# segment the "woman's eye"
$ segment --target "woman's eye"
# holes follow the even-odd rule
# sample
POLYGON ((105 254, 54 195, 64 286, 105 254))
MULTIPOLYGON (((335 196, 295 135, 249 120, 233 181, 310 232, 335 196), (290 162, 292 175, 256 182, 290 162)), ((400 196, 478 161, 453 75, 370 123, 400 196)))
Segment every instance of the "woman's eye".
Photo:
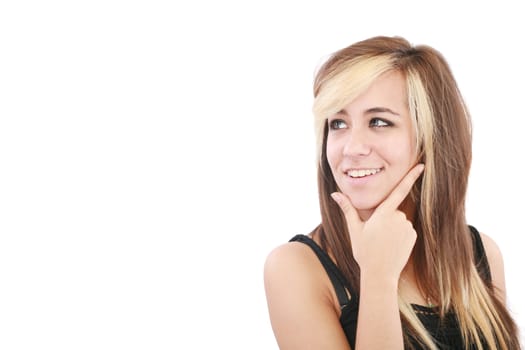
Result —
POLYGON ((336 130, 345 128, 347 127, 346 122, 340 119, 336 119, 329 122, 329 128, 332 130, 336 130))
POLYGON ((370 126, 375 127, 382 127, 391 126, 391 123, 387 122, 387 121, 377 118, 373 118, 370 122, 370 126))

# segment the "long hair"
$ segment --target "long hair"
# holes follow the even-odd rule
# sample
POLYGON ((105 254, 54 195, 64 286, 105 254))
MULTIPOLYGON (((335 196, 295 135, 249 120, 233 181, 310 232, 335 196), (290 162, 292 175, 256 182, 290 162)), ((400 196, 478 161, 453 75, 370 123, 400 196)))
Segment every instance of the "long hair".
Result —
MULTIPOLYGON (((400 71, 406 80, 409 111, 415 128, 418 161, 425 163, 425 171, 413 187, 410 197, 417 207, 413 224, 418 234, 413 253, 416 282, 421 291, 440 303, 440 317, 450 312, 455 312, 466 345, 476 345, 481 349, 484 342, 492 349, 520 349, 516 326, 507 309, 496 296, 494 287, 480 278, 475 267, 472 238, 466 221, 465 206, 468 178, 472 154, 471 125, 469 113, 447 62, 439 52, 428 46, 412 46, 405 39, 398 37, 375 37, 354 44, 333 54, 318 70, 314 84, 314 112, 318 154, 318 186, 322 223, 316 230, 322 245, 333 254, 338 265, 354 290, 359 290, 359 267, 352 254, 351 242, 344 216, 330 194, 338 189, 326 158, 327 117, 336 113, 367 89, 376 78, 388 71, 400 71)), ((406 345, 410 344, 409 339, 414 339, 434 350, 436 346, 408 303, 399 299, 406 345)))

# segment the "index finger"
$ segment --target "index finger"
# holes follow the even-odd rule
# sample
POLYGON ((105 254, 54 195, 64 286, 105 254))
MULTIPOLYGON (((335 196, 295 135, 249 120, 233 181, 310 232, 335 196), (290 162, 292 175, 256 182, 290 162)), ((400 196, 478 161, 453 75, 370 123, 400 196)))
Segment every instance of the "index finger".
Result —
POLYGON ((344 215, 348 225, 353 226, 361 222, 360 218, 350 199, 347 196, 340 192, 335 192, 330 195, 336 202, 340 208, 344 215))
POLYGON ((402 201, 406 198, 412 187, 423 171, 424 169, 424 164, 418 164, 410 170, 400 182, 392 191, 388 197, 382 202, 376 210, 397 210, 402 201))

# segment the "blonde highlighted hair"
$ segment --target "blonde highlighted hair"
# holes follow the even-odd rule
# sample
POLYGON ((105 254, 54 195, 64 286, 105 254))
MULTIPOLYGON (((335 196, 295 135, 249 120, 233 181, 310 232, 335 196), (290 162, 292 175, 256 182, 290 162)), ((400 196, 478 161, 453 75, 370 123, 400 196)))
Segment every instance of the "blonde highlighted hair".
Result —
MULTIPOLYGON (((507 309, 496 296, 493 286, 480 278, 475 266, 472 240, 465 216, 465 203, 472 148, 470 116, 447 62, 439 52, 428 46, 411 46, 405 39, 397 37, 375 37, 354 44, 333 54, 318 70, 314 84, 314 112, 318 154, 318 182, 322 224, 315 230, 324 248, 332 252, 338 265, 354 290, 359 290, 359 268, 352 255, 351 243, 343 215, 329 195, 338 189, 325 156, 327 132, 327 118, 336 113, 367 89, 376 78, 389 71, 400 71, 406 79, 408 105, 416 132, 419 161, 425 163, 425 171, 412 190, 411 197, 416 207, 414 223, 418 236, 413 252, 417 283, 421 290, 439 303, 441 318, 451 311, 456 314, 466 346, 475 345, 481 349, 484 342, 491 349, 519 349, 519 343, 516 326, 507 309)), ((400 299, 399 304, 405 332, 405 343, 409 345, 408 336, 431 349, 438 348, 408 303, 400 299)))

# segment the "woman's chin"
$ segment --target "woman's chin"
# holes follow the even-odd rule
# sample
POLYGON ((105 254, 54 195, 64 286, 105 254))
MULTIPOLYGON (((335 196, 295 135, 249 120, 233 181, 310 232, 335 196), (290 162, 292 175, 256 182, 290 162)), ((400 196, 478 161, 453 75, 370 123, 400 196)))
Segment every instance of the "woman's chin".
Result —
POLYGON ((357 211, 361 220, 366 221, 373 213, 377 207, 378 206, 360 206, 362 207, 357 207, 355 208, 357 211))
POLYGON ((352 204, 357 211, 372 211, 376 209, 379 204, 380 203, 368 201, 352 201, 351 199, 352 204))

